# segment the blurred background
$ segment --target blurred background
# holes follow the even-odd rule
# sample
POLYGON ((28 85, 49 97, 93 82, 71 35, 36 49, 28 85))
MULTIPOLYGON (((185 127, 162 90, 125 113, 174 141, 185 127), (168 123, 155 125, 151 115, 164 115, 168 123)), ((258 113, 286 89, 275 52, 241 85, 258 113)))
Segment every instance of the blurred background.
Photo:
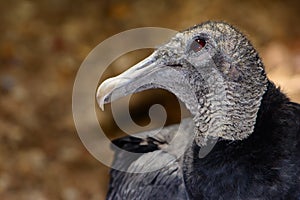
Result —
MULTIPOLYGON (((265 0, 242 1, 234 0, 183 0, 140 0, 136 1, 128 0, 97 1, 91 0, 43 0, 37 1, 12 0, 10 1, 1 1, 0 10, 0 200, 41 200, 56 199, 60 200, 95 199, 99 200, 104 199, 107 188, 109 168, 103 165, 91 156, 83 146, 76 132, 72 116, 71 103, 73 82, 81 63, 90 51, 103 40, 122 31, 138 27, 153 26, 181 30, 207 20, 223 20, 235 25, 245 32, 259 51, 271 80, 280 85, 293 101, 300 102, 300 4, 298 0, 291 1, 275 0, 271 1, 265 0)), ((165 105, 169 115, 167 123, 173 123, 179 120, 176 108, 176 98, 166 91, 146 91, 143 95, 135 95, 131 102, 131 114, 141 126, 148 123, 148 109, 153 102, 165 105)), ((123 56, 111 65, 100 81, 119 73, 149 54, 151 50, 131 52, 123 56)), ((109 109, 99 114, 99 120, 110 139, 121 135, 113 120, 109 109)))

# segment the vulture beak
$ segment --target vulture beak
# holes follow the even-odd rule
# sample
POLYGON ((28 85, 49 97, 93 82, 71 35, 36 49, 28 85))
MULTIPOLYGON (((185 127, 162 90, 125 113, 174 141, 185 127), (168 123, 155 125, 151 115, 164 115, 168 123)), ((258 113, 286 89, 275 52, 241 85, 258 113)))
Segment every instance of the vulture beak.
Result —
POLYGON ((105 80, 98 88, 96 97, 99 105, 102 110, 104 110, 104 104, 109 103, 122 97, 131 94, 135 93, 152 88, 160 88, 165 89, 173 93, 180 99, 184 102, 192 105, 196 105, 197 100, 195 96, 194 101, 189 98, 189 102, 185 102, 187 91, 192 91, 192 86, 186 83, 187 81, 185 78, 186 73, 178 67, 174 67, 174 65, 165 64, 167 59, 163 59, 154 52, 154 53, 142 61, 138 63, 121 74, 115 77, 105 80))
POLYGON ((143 85, 144 81, 154 73, 159 70, 160 67, 155 62, 154 56, 149 56, 149 57, 138 63, 126 71, 119 75, 115 77, 110 78, 106 80, 98 87, 97 94, 97 101, 101 109, 104 110, 104 104, 111 102, 123 96, 134 93, 143 85))

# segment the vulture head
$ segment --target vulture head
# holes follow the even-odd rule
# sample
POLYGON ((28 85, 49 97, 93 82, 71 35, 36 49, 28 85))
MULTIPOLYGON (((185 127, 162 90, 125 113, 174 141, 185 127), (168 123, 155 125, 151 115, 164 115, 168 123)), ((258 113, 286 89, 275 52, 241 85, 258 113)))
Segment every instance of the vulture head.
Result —
POLYGON ((193 117, 195 126, 194 137, 197 144, 201 146, 205 145, 207 141, 210 137, 217 138, 222 138, 228 140, 243 140, 253 132, 257 115, 263 95, 266 91, 268 82, 261 59, 259 57, 257 52, 243 34, 228 24, 221 22, 207 22, 178 33, 165 44, 156 49, 151 55, 116 77, 110 78, 103 82, 99 87, 97 91, 97 102, 102 109, 103 105, 123 96, 153 88, 161 88, 169 91, 174 94, 186 105, 193 117))

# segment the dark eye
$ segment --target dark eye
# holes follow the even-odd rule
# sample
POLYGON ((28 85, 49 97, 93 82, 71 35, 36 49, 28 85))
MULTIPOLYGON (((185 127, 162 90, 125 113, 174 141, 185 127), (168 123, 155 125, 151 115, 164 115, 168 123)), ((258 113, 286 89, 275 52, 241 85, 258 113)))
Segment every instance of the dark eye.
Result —
POLYGON ((198 52, 199 51, 205 46, 206 42, 204 39, 200 38, 195 38, 190 47, 190 49, 194 51, 194 52, 198 52))

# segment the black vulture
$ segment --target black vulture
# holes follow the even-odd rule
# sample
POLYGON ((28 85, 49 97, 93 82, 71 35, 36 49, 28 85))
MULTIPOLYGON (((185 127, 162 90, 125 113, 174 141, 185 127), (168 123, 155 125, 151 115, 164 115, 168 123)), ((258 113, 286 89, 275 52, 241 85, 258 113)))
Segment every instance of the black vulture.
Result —
MULTIPOLYGON (((263 63, 257 52, 247 38, 238 30, 227 23, 209 21, 193 27, 178 33, 167 43, 157 48, 152 55, 118 76, 107 80, 100 85, 97 92, 97 100, 100 106, 122 96, 152 88, 163 88, 173 93, 187 106, 193 118, 183 120, 180 132, 184 132, 183 136, 177 140, 173 148, 167 149, 179 125, 175 125, 162 129, 160 133, 155 136, 145 132, 143 137, 129 136, 112 141, 115 145, 129 151, 144 154, 131 160, 124 168, 129 169, 139 169, 144 167, 145 162, 151 165, 156 165, 162 160, 166 160, 168 164, 160 169, 143 173, 134 173, 112 169, 109 189, 107 199, 221 199, 225 200, 238 199, 300 199, 300 105, 292 102, 266 76, 263 63), (206 146, 211 138, 217 138, 217 142, 209 153, 204 157, 199 156, 199 152, 206 146), (182 156, 176 154, 176 147, 187 146, 182 156), (192 140, 185 144, 186 133, 192 136, 192 140)), ((115 166, 126 165, 121 161, 127 158, 123 152, 116 149, 115 166)))

